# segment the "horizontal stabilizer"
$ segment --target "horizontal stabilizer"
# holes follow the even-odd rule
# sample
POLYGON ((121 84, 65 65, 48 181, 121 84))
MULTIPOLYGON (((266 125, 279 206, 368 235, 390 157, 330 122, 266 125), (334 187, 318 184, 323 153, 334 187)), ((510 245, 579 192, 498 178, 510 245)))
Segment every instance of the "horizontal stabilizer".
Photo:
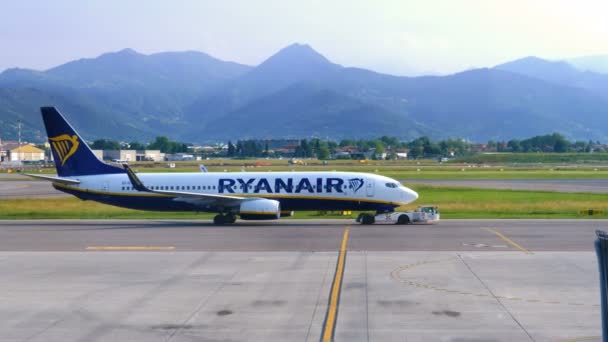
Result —
POLYGON ((40 175, 32 174, 23 174, 25 175, 34 178, 42 179, 48 181, 60 183, 65 184, 80 184, 80 181, 78 180, 67 178, 40 175))

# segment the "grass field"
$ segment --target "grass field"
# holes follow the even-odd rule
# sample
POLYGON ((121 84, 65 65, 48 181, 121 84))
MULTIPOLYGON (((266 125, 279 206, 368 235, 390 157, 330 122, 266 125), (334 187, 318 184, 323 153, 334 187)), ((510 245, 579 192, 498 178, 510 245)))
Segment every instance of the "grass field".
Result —
MULTIPOLYGON (((432 204, 439 206, 443 219, 455 218, 591 218, 589 216, 579 214, 580 210, 594 209, 608 210, 608 196, 600 194, 565 193, 456 188, 421 186, 412 186, 421 196, 416 202, 404 209, 414 209, 417 205, 432 204)), ((118 208, 88 201, 84 202, 74 198, 64 199, 26 199, 0 200, 0 219, 60 219, 97 219, 120 218, 143 219, 211 219, 213 214, 147 212, 118 208)), ((336 213, 334 215, 320 216, 318 212, 296 212, 295 218, 349 218, 336 213)), ((591 217, 592 218, 606 218, 605 214, 591 217)), ((355 218, 358 213, 353 212, 351 217, 355 218)))
MULTIPOLYGON (((412 186, 421 196, 415 203, 422 204, 435 204, 439 206, 443 218, 586 218, 590 216, 579 215, 579 211, 589 209, 608 210, 608 196, 601 194, 571 193, 564 193, 533 191, 521 191, 488 189, 454 188, 422 186, 412 186)), ((603 218, 607 216, 601 215, 592 217, 603 218)))
MULTIPOLYGON (((131 165, 139 172, 199 172, 198 165, 203 162, 211 172, 234 172, 238 171, 253 172, 302 171, 350 171, 376 173, 403 181, 407 185, 407 180, 422 179, 608 179, 608 166, 588 166, 574 165, 570 166, 542 165, 494 166, 470 164, 439 164, 434 161, 372 161, 362 162, 350 160, 331 161, 326 165, 317 160, 303 160, 307 165, 288 165, 287 160, 229 160, 215 159, 201 162, 177 162, 175 168, 168 168, 165 163, 135 163, 131 165)), ((588 217, 578 214, 580 210, 593 209, 608 209, 608 196, 600 194, 579 194, 565 193, 436 187, 418 185, 413 187, 422 196, 415 204, 430 204, 439 205, 443 218, 579 218, 588 217)), ((90 202, 82 202, 74 198, 60 200, 52 199, 0 200, 0 218, 163 218, 210 219, 213 214, 143 212, 112 207, 90 202)), ((338 215, 330 216, 320 216, 315 212, 297 212, 295 218, 322 217, 342 217, 338 215)), ((13 177, 0 177, 0 180, 18 179, 13 177)), ((51 173, 54 169, 44 171, 51 173)))
MULTIPOLYGON (((458 165, 451 164, 425 163, 416 164, 379 161, 371 161, 367 163, 332 161, 325 166, 316 161, 312 161, 307 165, 287 165, 287 161, 263 161, 272 165, 255 165, 255 161, 237 161, 231 160, 228 162, 215 161, 206 165, 210 172, 259 172, 322 171, 348 171, 374 173, 401 180, 416 179, 439 179, 443 180, 458 179, 608 179, 608 166, 508 166, 495 166, 466 164, 458 165)), ((196 163, 178 163, 176 168, 166 168, 165 164, 153 163, 136 163, 131 166, 138 172, 200 172, 196 163)), ((44 169, 42 173, 54 173, 54 169, 44 169)), ((15 178, 0 177, 0 181, 10 180, 15 178)), ((25 171, 32 173, 39 173, 36 171, 25 171)))

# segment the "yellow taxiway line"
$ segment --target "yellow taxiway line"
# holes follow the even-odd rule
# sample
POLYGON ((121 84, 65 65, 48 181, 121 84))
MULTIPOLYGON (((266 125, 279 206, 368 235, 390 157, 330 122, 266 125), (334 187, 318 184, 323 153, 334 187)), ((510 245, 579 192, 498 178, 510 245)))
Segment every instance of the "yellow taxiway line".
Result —
POLYGON ((527 249, 518 244, 504 235, 498 231, 488 228, 481 228, 486 231, 487 231, 496 235, 504 241, 523 252, 526 254, 531 254, 531 252, 527 249))
POLYGON ((324 327, 323 326, 322 342, 329 342, 333 340, 334 331, 336 322, 338 305, 340 294, 344 270, 347 244, 350 226, 347 226, 344 231, 343 237, 340 249, 336 271, 330 295, 330 299, 324 327))

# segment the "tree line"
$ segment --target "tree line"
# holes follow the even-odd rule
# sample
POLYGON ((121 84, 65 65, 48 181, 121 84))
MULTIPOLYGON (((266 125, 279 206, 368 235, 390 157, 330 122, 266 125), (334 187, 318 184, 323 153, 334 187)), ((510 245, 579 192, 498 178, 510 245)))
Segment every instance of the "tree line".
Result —
POLYGON ((188 144, 174 141, 165 136, 157 136, 153 142, 147 144, 134 141, 129 143, 119 143, 121 142, 105 139, 99 139, 94 141, 91 145, 91 149, 108 150, 118 150, 122 149, 141 150, 159 150, 163 153, 183 153, 188 152, 188 144))
MULTIPOLYGON (((397 157, 397 153, 407 152, 409 158, 425 158, 465 156, 480 152, 518 152, 523 153, 542 152, 546 153, 581 152, 604 152, 604 146, 598 142, 588 141, 577 141, 571 142, 559 133, 554 133, 521 140, 496 141, 491 140, 484 144, 472 143, 463 139, 450 139, 434 141, 425 136, 409 141, 401 141, 394 137, 383 136, 377 139, 343 139, 338 142, 330 140, 312 139, 290 140, 283 139, 265 140, 237 140, 235 144, 229 140, 226 150, 213 152, 210 156, 219 154, 232 158, 269 157, 279 157, 283 155, 282 149, 288 147, 294 151, 290 156, 301 158, 331 159, 337 152, 348 151, 343 158, 382 158, 391 159, 397 157)), ((146 144, 137 142, 125 143, 104 139, 95 140, 90 147, 94 149, 118 149, 125 148, 139 150, 149 149, 158 150, 164 153, 174 153, 189 152, 189 144, 173 141, 164 136, 159 136, 153 142, 146 144)))

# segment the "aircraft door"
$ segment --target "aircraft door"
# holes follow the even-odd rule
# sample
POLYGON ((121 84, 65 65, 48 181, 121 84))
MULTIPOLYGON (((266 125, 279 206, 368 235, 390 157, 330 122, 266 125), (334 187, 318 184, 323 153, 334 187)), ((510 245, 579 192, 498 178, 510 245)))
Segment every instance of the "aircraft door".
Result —
POLYGON ((366 191, 367 197, 373 197, 374 195, 374 191, 375 181, 373 180, 368 180, 366 186, 366 191))
POLYGON ((101 189, 100 190, 104 192, 108 192, 109 190, 109 183, 107 182, 102 182, 101 187, 101 189))

